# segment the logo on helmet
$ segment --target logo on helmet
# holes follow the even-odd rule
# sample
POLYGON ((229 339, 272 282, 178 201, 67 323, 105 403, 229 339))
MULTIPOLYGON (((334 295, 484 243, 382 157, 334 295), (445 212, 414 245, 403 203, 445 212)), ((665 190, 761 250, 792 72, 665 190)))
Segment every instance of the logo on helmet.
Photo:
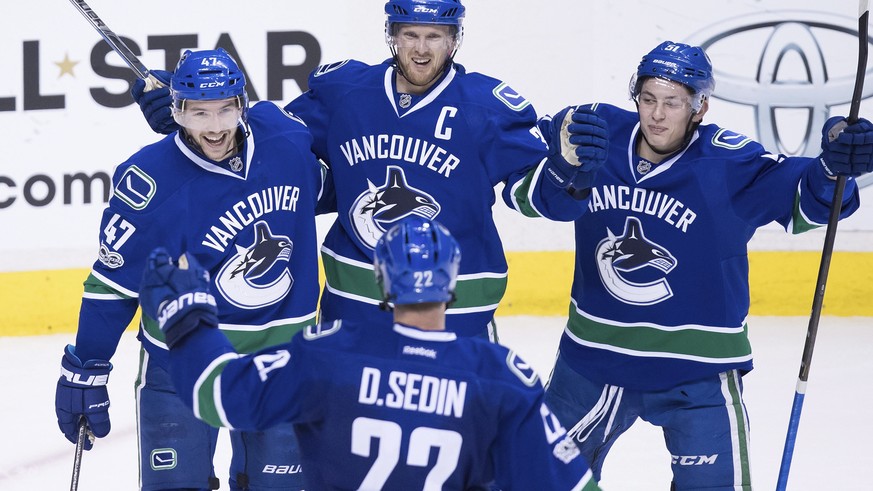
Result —
POLYGON ((438 11, 437 9, 433 8, 429 8, 425 6, 421 6, 419 5, 414 8, 413 12, 416 13, 423 13, 436 15, 438 11))

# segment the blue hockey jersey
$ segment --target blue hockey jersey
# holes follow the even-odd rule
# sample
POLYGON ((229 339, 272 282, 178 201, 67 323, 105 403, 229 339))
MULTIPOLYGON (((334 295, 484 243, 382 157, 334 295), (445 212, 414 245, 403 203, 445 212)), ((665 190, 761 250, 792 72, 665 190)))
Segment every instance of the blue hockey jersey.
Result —
MULTIPOLYGON (((77 354, 83 359, 110 359, 121 334, 135 315, 139 288, 148 255, 156 246, 164 246, 174 258, 185 252, 193 255, 211 275, 211 286, 220 310, 220 325, 239 351, 248 352, 289 340, 303 326, 314 322, 318 296, 317 241, 314 216, 316 204, 322 191, 323 171, 311 151, 311 137, 303 124, 272 103, 262 101, 248 110, 249 129, 240 152, 222 162, 214 162, 191 150, 179 131, 139 151, 114 170, 113 194, 100 222, 99 256, 85 285, 77 338, 77 354)), ((143 316, 138 337, 156 362, 166 363, 166 343, 155 322, 143 316)))
MULTIPOLYGON (((747 334, 749 305, 747 244, 757 228, 775 221, 795 234, 826 223, 835 186, 825 175, 816 159, 772 154, 749 138, 714 125, 700 125, 686 149, 647 170, 634 151, 640 123, 637 113, 602 104, 593 107, 610 125, 609 159, 594 181, 587 212, 575 222, 576 257, 569 321, 560 345, 562 355, 572 367, 592 381, 643 390, 659 390, 730 369, 751 370, 752 354, 747 334)), ((842 217, 848 216, 860 206, 856 184, 850 179, 843 202, 842 217)))
POLYGON ((171 373, 179 395, 192 408, 197 417, 213 425, 241 429, 262 429, 283 422, 293 422, 300 444, 308 490, 366 489, 375 490, 445 489, 450 490, 484 489, 494 479, 502 490, 598 490, 582 454, 543 401, 543 391, 536 373, 516 354, 499 345, 481 339, 461 338, 449 331, 426 331, 398 324, 387 326, 338 321, 305 328, 292 342, 243 357, 237 355, 220 331, 200 327, 170 351, 171 373))
POLYGON ((353 60, 318 67, 309 78, 309 90, 285 107, 305 121, 313 135, 315 154, 329 164, 338 215, 323 244, 322 253, 327 283, 322 300, 322 319, 379 319, 390 324, 390 315, 377 310, 381 296, 373 276, 372 252, 378 238, 396 222, 412 213, 441 221, 452 232, 464 254, 456 291, 458 299, 448 311, 448 328, 463 335, 482 334, 506 288, 507 264, 491 210, 495 202, 495 186, 504 182, 503 199, 507 205, 528 216, 570 221, 584 211, 584 204, 556 186, 542 173, 547 147, 536 126, 536 114, 529 102, 501 81, 454 66, 422 97, 395 92, 395 71, 389 61, 372 67, 353 60))

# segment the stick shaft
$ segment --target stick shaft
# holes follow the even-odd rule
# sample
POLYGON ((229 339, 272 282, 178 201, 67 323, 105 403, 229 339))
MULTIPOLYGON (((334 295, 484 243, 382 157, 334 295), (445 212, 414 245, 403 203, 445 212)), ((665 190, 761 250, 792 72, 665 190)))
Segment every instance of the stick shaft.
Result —
MULTIPOLYGON (((782 491, 786 489, 805 394, 821 313, 827 280, 846 181, 846 176, 838 176, 832 201, 813 302, 795 395, 790 416, 784 449, 777 482, 776 491, 782 491)), ((851 123, 857 121, 859 112, 867 64, 868 44, 869 0, 859 0, 858 43, 858 61, 853 96, 847 121, 851 123)))
POLYGON ((139 59, 121 39, 121 38, 110 29, 84 0, 69 0, 76 8, 88 21, 92 26, 103 38, 109 45, 137 75, 140 78, 147 79, 149 75, 149 71, 139 59))
POLYGON ((86 438, 88 438, 87 433, 87 423, 84 417, 79 420, 78 433, 73 467, 70 491, 77 491, 83 452, 86 438))

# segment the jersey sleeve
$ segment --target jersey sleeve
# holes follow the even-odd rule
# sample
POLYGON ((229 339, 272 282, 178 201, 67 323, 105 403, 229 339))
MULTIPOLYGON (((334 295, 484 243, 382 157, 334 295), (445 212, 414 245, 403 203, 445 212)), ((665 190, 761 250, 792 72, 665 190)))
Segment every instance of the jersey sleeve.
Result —
POLYGON ((502 197, 507 206, 528 217, 542 217, 562 221, 572 221, 584 212, 587 201, 577 199, 565 189, 557 186, 543 172, 546 162, 546 153, 548 146, 537 124, 536 112, 527 100, 504 83, 499 83, 485 99, 489 102, 485 126, 481 140, 486 143, 480 146, 483 152, 482 159, 487 164, 488 172, 504 183, 502 197))
POLYGON ((196 417, 213 426, 237 429, 263 429, 285 422, 294 422, 319 413, 317 398, 307 396, 316 392, 306 390, 307 374, 329 375, 308 356, 303 335, 299 333, 288 343, 272 347, 247 355, 238 354, 222 332, 216 329, 200 328, 170 350, 170 364, 173 381, 182 400, 192 408, 196 417))
MULTIPOLYGON (((737 140, 739 135, 726 130, 720 130, 711 138, 715 148, 714 158, 730 160, 736 162, 726 174, 726 180, 734 195, 741 195, 745 198, 734 202, 734 212, 754 228, 776 221, 789 232, 800 233, 826 224, 837 181, 827 178, 817 158, 793 157, 766 152, 758 143, 726 145, 728 139, 737 140)), ((860 204, 857 186, 851 179, 844 190, 840 217, 844 218, 855 212, 860 204)))
POLYGON ((99 247, 98 256, 84 285, 84 291, 80 309, 76 341, 77 353, 83 360, 92 359, 109 360, 113 355, 121 336, 136 314, 138 306, 138 291, 145 260, 150 250, 143 240, 151 235, 147 220, 142 220, 143 212, 148 206, 155 186, 153 179, 138 166, 132 162, 133 158, 116 168, 113 178, 113 195, 108 206, 102 214, 99 231, 99 247))
POLYGON ((302 119, 313 136, 313 151, 317 157, 329 165, 329 153, 327 147, 328 138, 327 133, 332 116, 328 102, 344 91, 346 86, 345 82, 355 71, 365 66, 361 63, 353 60, 346 60, 339 62, 322 65, 315 69, 310 75, 308 81, 309 89, 286 105, 284 109, 302 119))
POLYGON ((501 432, 495 445, 495 474, 502 490, 519 490, 540 489, 543 483, 550 483, 550 489, 595 491, 599 488, 587 463, 576 445, 556 417, 545 404, 542 387, 529 366, 516 356, 510 356, 505 359, 510 371, 510 381, 504 387, 504 392, 501 402, 501 432), (513 375, 518 378, 511 381, 513 375))

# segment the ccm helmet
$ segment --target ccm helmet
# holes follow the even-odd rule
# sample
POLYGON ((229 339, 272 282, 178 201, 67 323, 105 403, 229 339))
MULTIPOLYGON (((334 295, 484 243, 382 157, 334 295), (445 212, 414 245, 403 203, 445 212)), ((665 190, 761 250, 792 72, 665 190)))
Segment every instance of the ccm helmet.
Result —
POLYGON ((399 24, 432 24, 453 26, 455 30, 455 52, 463 40, 463 20, 465 13, 465 9, 460 0, 391 0, 385 4, 385 12, 387 16, 385 28, 386 41, 393 51, 393 45, 394 25, 399 24))
POLYGON ((414 215, 404 219, 389 229, 377 242, 374 253, 374 262, 376 279, 382 292, 384 301, 396 304, 408 304, 450 302, 454 300, 454 293, 460 261, 460 250, 456 241, 445 227, 437 222, 414 215))
POLYGON ((711 95, 715 85, 712 66, 709 58, 701 47, 669 41, 665 41, 643 57, 635 73, 632 77, 629 86, 630 97, 634 100, 639 96, 644 79, 648 77, 658 77, 681 84, 689 88, 693 92, 692 107, 694 112, 699 111, 703 104, 711 95))
POLYGON ((185 108, 185 101, 190 100, 205 101, 237 98, 238 107, 244 120, 248 105, 248 99, 245 88, 246 82, 244 74, 230 54, 221 47, 214 50, 191 51, 187 49, 179 61, 171 78, 170 89, 173 100, 173 112, 174 118, 180 125, 185 126, 184 122, 179 120, 185 108))

